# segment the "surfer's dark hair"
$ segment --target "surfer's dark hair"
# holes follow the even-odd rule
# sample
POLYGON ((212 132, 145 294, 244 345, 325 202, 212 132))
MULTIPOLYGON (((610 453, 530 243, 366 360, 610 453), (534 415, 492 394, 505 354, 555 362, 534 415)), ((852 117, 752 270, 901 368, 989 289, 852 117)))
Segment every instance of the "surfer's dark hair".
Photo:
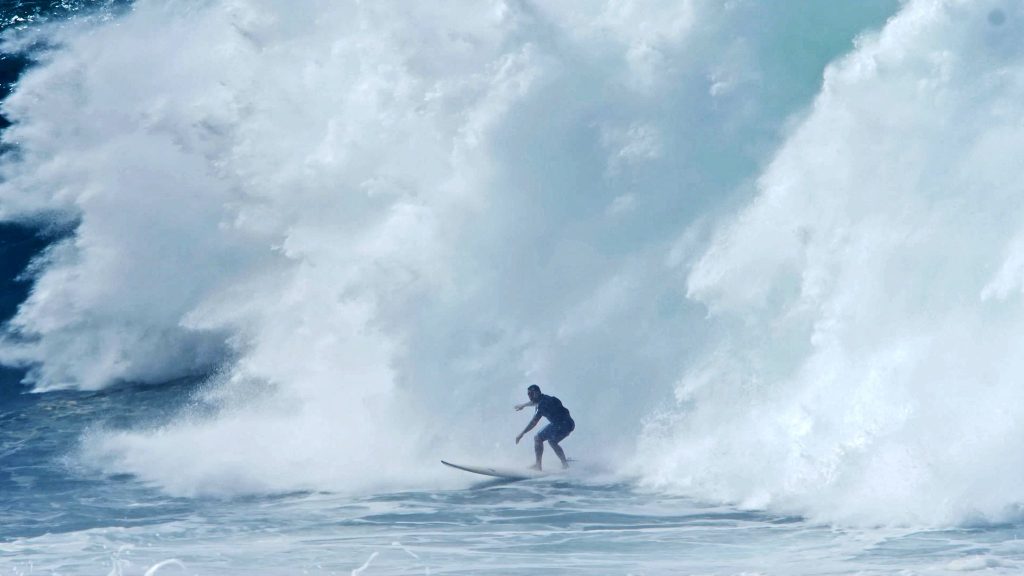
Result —
POLYGON ((534 384, 529 386, 527 390, 528 392, 533 391, 540 393, 541 391, 538 385, 534 384))

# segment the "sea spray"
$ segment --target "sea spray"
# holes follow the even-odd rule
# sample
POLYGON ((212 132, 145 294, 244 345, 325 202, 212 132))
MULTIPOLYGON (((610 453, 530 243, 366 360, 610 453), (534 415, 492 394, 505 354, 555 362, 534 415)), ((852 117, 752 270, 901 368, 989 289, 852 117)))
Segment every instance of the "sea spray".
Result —
POLYGON ((712 352, 684 375, 675 389, 680 408, 650 420, 639 460, 648 484, 753 507, 780 507, 832 522, 937 525, 1016 518, 1024 493, 1018 480, 1024 471, 1021 422, 1024 321, 1021 306, 1020 241, 1024 219, 1024 186, 1017 152, 1024 147, 1024 45, 1019 41, 1024 18, 1020 2, 910 2, 877 37, 863 40, 856 51, 830 66, 810 114, 797 126, 758 180, 758 196, 722 227, 688 276, 688 296, 704 304, 721 329, 712 352))
POLYGON ((440 457, 530 461, 529 449, 512 445, 523 416, 510 410, 532 382, 566 401, 579 425, 566 447, 570 454, 617 462, 633 451, 643 418, 668 400, 680 374, 701 363, 709 330, 703 304, 686 299, 687 277, 720 218, 750 196, 753 180, 820 86, 822 67, 866 27, 879 25, 898 4, 878 1, 840 9, 811 2, 772 6, 750 3, 563 4, 556 7, 502 2, 436 5, 261 1, 182 3, 142 0, 113 22, 77 22, 37 32, 49 41, 3 106, 15 125, 3 136, 19 153, 4 157, 0 209, 7 220, 65 222, 75 232, 35 261, 33 292, 10 324, 0 358, 27 369, 35 389, 93 388, 206 374, 207 388, 169 422, 94 429, 83 438, 82 460, 113 472, 128 472, 178 495, 427 485, 440 457))

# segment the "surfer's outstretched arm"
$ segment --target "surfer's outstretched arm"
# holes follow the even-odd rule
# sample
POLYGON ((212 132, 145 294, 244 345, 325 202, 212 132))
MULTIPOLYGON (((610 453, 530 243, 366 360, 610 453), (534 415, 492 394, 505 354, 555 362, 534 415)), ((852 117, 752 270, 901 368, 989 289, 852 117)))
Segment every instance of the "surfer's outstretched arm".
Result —
POLYGON ((537 402, 530 401, 532 402, 528 402, 516 405, 514 407, 516 411, 520 411, 524 408, 528 406, 535 406, 537 402))
POLYGON ((516 443, 518 444, 522 437, 536 426, 542 416, 540 414, 536 414, 531 420, 527 426, 516 438, 516 443))

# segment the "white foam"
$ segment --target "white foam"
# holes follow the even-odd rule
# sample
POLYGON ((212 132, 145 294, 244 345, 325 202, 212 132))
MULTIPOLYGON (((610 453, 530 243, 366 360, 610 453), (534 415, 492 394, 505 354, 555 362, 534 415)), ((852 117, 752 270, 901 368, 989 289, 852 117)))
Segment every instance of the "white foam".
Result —
POLYGON ((146 572, 144 576, 154 576, 159 571, 165 567, 170 566, 174 566, 184 570, 186 567, 180 560, 174 559, 168 559, 159 562, 150 567, 146 572))
POLYGON ((971 571, 984 570, 990 568, 997 568, 1004 565, 998 559, 979 555, 975 555, 953 560, 948 563, 945 568, 952 571, 971 571))
POLYGON ((17 124, 4 135, 22 154, 4 160, 0 210, 7 219, 80 221, 75 234, 37 263, 33 294, 20 310, 0 359, 29 367, 37 388, 98 388, 120 380, 154 381, 213 370, 205 400, 218 406, 214 417, 183 413, 161 429, 95 430, 82 443, 85 460, 137 476, 180 494, 444 483, 439 457, 530 462, 530 447, 511 444, 527 418, 510 410, 530 381, 563 398, 578 421, 566 450, 616 461, 632 451, 642 418, 676 395, 644 436, 641 467, 651 484, 756 506, 783 505, 834 519, 944 521, 977 511, 987 515, 1018 499, 1019 459, 1002 449, 1016 439, 1019 260, 1019 178, 1009 150, 1018 146, 1017 13, 995 26, 980 3, 911 2, 885 32, 830 69, 815 106, 774 153, 780 127, 808 101, 820 79, 819 63, 779 48, 792 37, 851 36, 845 14, 826 9, 747 3, 570 3, 554 7, 498 2, 445 5, 256 0, 191 4, 140 0, 126 16, 111 23, 47 30, 60 46, 23 77, 4 109, 17 124), (740 201, 758 176, 758 198, 707 244, 705 231, 740 201), (782 30, 765 21, 804 22, 805 10, 821 10, 822 20, 782 30))
POLYGON ((641 460, 651 484, 757 506, 780 506, 831 521, 867 523, 945 524, 969 518, 995 520, 1012 516, 1024 493, 1018 479, 1024 471, 1024 458, 1014 448, 1024 433, 1020 419, 1023 327, 1018 265, 1024 193, 1016 151, 1024 144, 1024 51, 1018 40, 1024 13, 999 2, 911 1, 883 32, 831 67, 811 113, 797 127, 758 181, 758 197, 723 227, 689 276, 689 294, 705 304, 724 331, 714 352, 679 381, 680 410, 650 423, 641 460), (1005 10, 1006 20, 988 18, 994 6, 1005 10))

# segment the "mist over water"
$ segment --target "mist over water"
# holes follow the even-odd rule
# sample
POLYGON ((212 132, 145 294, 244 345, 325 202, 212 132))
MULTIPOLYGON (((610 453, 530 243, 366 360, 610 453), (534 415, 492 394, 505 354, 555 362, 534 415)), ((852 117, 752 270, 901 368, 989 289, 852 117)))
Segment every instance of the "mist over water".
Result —
POLYGON ((1010 0, 826 3, 582 2, 485 2, 416 6, 400 2, 257 1, 183 3, 142 0, 118 18, 82 20, 8 33, 6 47, 39 60, 2 105, 13 125, 2 136, 17 152, 3 156, 0 213, 5 220, 74 229, 32 264, 33 290, 7 328, 0 361, 25 368, 36 390, 86 389, 203 375, 209 380, 184 410, 152 426, 87 432, 78 456, 87 465, 135 475, 177 496, 309 489, 353 491, 442 484, 438 457, 528 463, 530 448, 511 444, 527 416, 510 410, 532 382, 563 399, 578 423, 566 451, 601 468, 639 476, 642 486, 755 508, 775 508, 833 522, 941 525, 1015 517, 1021 493, 1020 363, 1024 204, 1015 152, 1021 147, 1024 7, 1010 0))

